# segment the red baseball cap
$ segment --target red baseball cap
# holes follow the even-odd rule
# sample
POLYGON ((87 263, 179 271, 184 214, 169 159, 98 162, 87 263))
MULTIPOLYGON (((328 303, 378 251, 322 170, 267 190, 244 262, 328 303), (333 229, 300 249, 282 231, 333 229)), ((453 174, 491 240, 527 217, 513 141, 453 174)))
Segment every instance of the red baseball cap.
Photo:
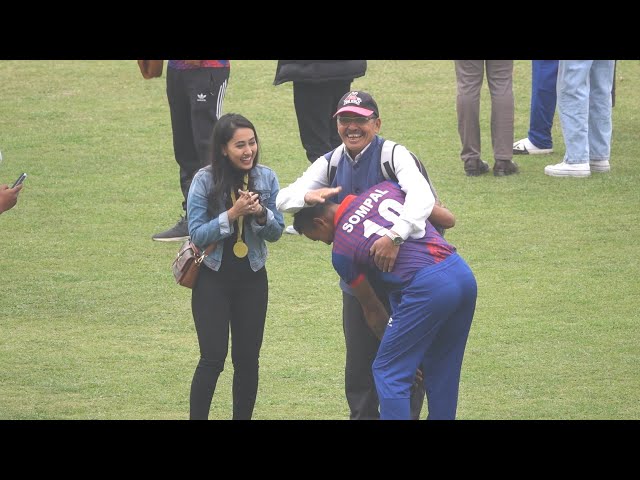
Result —
POLYGON ((338 103, 337 110, 333 117, 345 112, 349 112, 368 117, 372 115, 379 116, 378 107, 375 101, 370 94, 362 91, 352 91, 345 94, 338 103))

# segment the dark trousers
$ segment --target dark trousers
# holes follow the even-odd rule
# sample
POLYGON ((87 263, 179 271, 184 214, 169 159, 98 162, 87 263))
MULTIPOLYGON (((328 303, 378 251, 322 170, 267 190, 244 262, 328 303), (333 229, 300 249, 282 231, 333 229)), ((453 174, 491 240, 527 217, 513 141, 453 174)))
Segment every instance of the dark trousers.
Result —
POLYGON ((190 396, 190 419, 207 419, 218 378, 223 369, 228 350, 230 332, 232 341, 231 356, 234 370, 232 391, 233 399, 233 419, 244 420, 251 419, 256 399, 258 384, 259 356, 264 332, 268 299, 268 282, 266 268, 253 273, 245 257, 246 268, 241 270, 228 268, 224 261, 221 269, 217 272, 203 266, 192 292, 192 310, 200 351, 200 359, 193 377, 190 396))
POLYGON ((182 70, 167 68, 167 85, 166 89, 170 112, 173 138, 174 154, 180 169, 180 182, 183 198, 182 207, 186 212, 186 201, 190 185, 194 174, 203 166, 207 165, 210 161, 213 127, 221 115, 223 102, 228 82, 230 69, 226 68, 203 68, 182 70))
POLYGON ((301 141, 309 162, 313 163, 317 158, 334 149, 342 143, 337 130, 336 119, 332 117, 337 109, 337 104, 341 97, 350 90, 352 80, 337 80, 318 83, 293 82, 293 91, 294 103, 299 129, 301 141))
MULTIPOLYGON (((355 297, 343 292, 343 327, 346 346, 345 385, 345 392, 350 411, 350 420, 374 420, 380 418, 379 403, 372 368, 380 343, 367 324, 359 302, 355 297)), ((411 390, 411 418, 416 420, 419 418, 425 397, 424 385, 415 382, 411 390)), ((382 293, 376 288, 378 296, 389 312, 390 310, 388 296, 382 293)))

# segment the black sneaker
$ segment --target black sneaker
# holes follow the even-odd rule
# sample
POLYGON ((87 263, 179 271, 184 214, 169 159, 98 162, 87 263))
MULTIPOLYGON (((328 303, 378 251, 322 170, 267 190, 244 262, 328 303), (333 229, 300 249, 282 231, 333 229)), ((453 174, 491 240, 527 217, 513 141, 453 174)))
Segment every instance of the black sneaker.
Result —
POLYGON ((181 216, 179 220, 174 227, 162 232, 156 234, 152 236, 152 240, 156 241, 171 242, 185 241, 185 240, 189 239, 188 223, 187 222, 186 216, 181 216))

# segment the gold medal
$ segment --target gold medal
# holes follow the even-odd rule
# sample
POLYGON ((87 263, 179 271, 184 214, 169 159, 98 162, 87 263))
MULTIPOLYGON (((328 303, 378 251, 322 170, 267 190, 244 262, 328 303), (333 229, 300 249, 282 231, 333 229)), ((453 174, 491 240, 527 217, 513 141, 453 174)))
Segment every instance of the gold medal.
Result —
MULTIPOLYGON (((242 241, 242 237, 243 223, 244 218, 242 215, 238 220, 238 225, 237 240, 233 247, 233 251, 235 255, 239 258, 244 258, 248 253, 248 246, 242 241)), ((243 182, 243 187, 247 189, 248 181, 248 174, 245 174, 243 182)), ((236 200, 236 196, 234 191, 232 189, 231 193, 232 201, 235 205, 236 200)))
POLYGON ((244 258, 248 253, 248 249, 247 245, 243 242, 239 241, 234 244, 233 249, 234 254, 239 258, 244 258))

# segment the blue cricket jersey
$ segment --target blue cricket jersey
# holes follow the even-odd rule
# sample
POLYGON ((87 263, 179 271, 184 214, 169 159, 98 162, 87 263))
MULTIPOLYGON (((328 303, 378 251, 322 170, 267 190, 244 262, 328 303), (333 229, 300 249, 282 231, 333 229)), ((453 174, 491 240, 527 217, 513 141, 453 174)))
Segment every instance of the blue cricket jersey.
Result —
POLYGON ((342 279, 352 287, 356 285, 366 276, 376 276, 392 291, 402 287, 410 282, 416 273, 425 267, 437 264, 456 252, 456 248, 447 242, 427 220, 425 234, 419 238, 408 238, 401 246, 392 272, 383 273, 376 267, 373 256, 368 253, 374 242, 392 228, 404 205, 405 195, 397 182, 385 181, 372 187, 358 196, 350 195, 345 198, 340 205, 334 219, 336 229, 333 243, 332 256, 333 266, 342 279))

